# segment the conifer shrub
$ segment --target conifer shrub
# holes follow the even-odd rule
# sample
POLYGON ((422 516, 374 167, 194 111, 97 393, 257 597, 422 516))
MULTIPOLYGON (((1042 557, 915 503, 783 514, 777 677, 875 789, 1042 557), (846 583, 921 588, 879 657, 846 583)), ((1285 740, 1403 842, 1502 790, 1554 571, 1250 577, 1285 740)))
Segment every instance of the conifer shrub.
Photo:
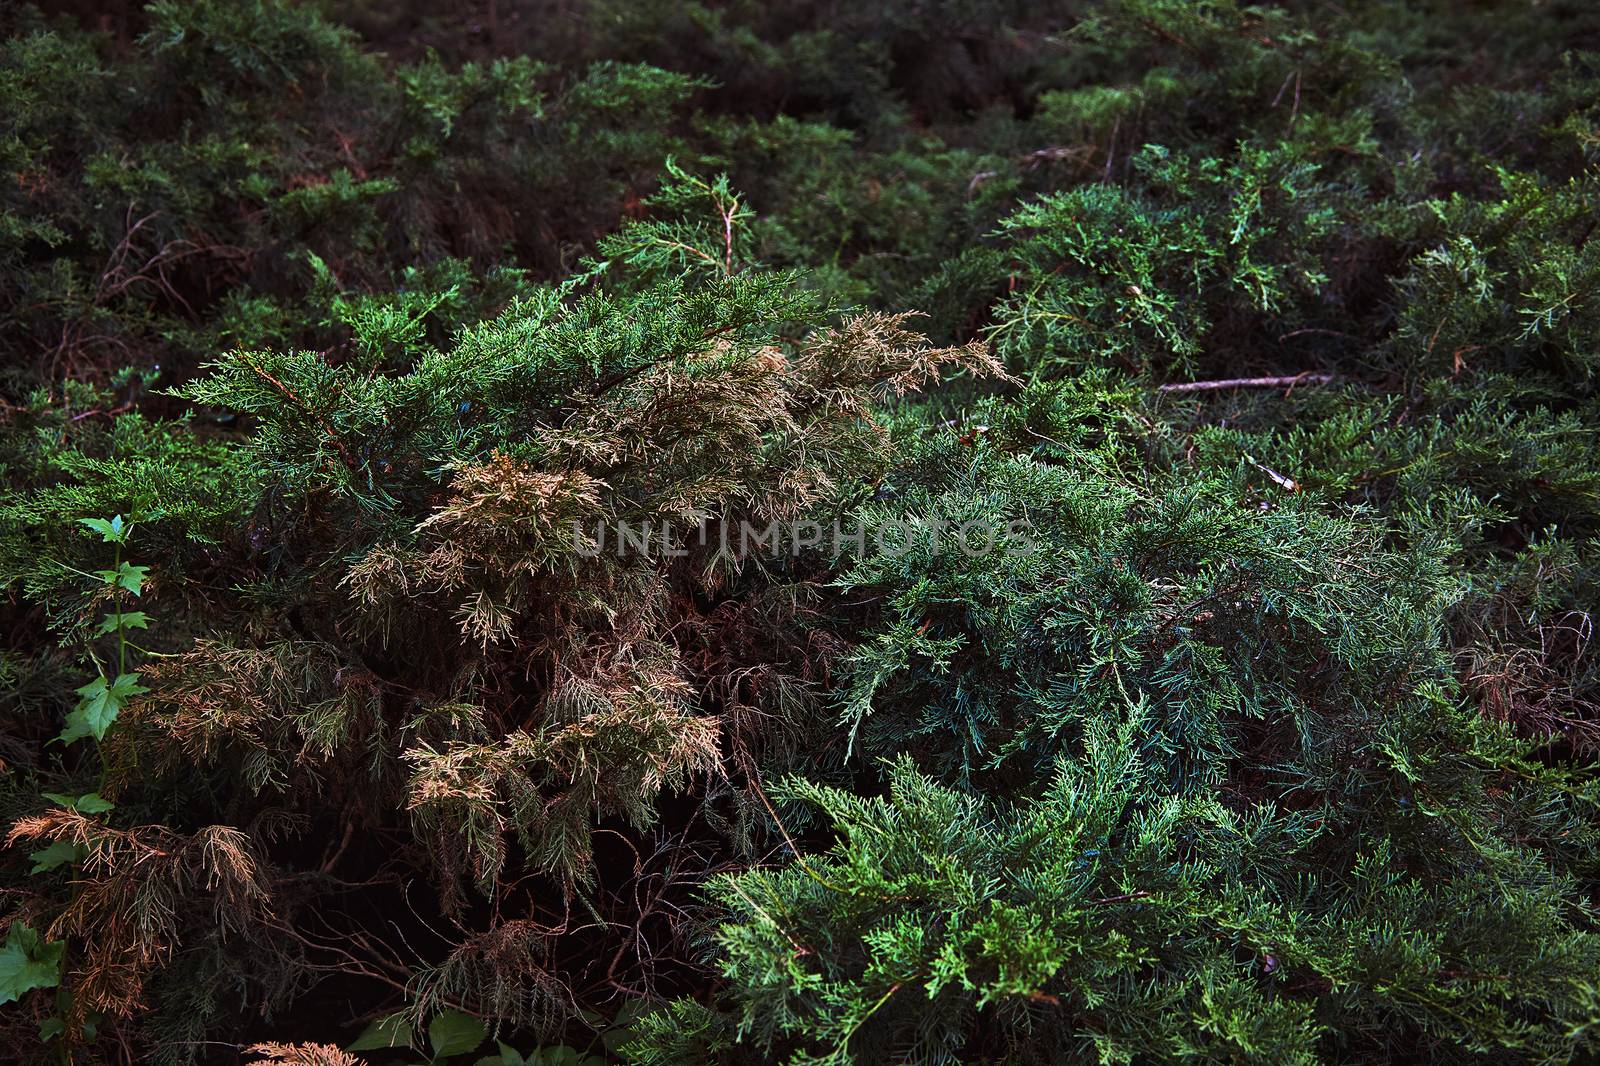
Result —
POLYGON ((510 260, 543 277, 558 276, 616 218, 625 192, 655 172, 675 143, 669 121, 697 79, 650 68, 601 63, 567 76, 517 55, 447 69, 435 56, 396 66, 358 48, 354 35, 303 5, 253 0, 243 4, 173 2, 150 4, 130 57, 118 56, 118 43, 24 6, 4 15, 6 196, 5 361, 51 378, 162 364, 182 378, 215 352, 292 340, 322 347, 343 339, 328 291, 432 287, 451 294, 450 318, 480 316, 503 302, 517 275, 493 268, 510 260))
POLYGON ((461 13, 428 3, 166 0, 98 9, 61 0, 0 11, 0 551, 5 646, 0 649, 0 1034, 20 1062, 542 1063, 1583 1062, 1599 1056, 1600 686, 1593 631, 1600 572, 1600 251, 1595 226, 1600 16, 1577 0, 1479 5, 1125 0, 857 5, 498 0, 461 13))

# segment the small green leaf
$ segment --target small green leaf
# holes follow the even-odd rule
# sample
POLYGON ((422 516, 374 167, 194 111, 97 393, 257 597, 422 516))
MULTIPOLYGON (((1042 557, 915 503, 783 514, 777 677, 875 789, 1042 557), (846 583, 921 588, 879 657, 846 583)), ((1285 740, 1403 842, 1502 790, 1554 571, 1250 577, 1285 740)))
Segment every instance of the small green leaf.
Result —
POLYGON ((80 858, 79 847, 71 841, 56 841, 43 849, 29 853, 29 858, 35 861, 29 874, 37 874, 76 862, 80 858))
POLYGON ((476 1060, 473 1066, 527 1066, 526 1060, 517 1052, 503 1043, 499 1043, 499 1053, 483 1056, 476 1060))
POLYGON ((606 1050, 617 1055, 624 1044, 636 1038, 640 1021, 649 1013, 649 1009, 642 1000, 624 1000, 619 1007, 609 1025, 605 1026, 601 1032, 602 1043, 606 1050))
POLYGON ((109 520, 96 518, 79 518, 79 523, 100 534, 106 543, 125 543, 130 529, 125 524, 121 514, 109 520))
POLYGON ((498 1054, 482 1057, 475 1066, 531 1066, 531 1060, 527 1059, 519 1052, 502 1041, 497 1041, 498 1054))
POLYGON ((105 569, 94 571, 95 576, 99 577, 108 586, 119 586, 138 596, 141 592, 143 584, 151 567, 121 562, 115 570, 105 569))
POLYGON ((150 690, 138 684, 139 674, 125 672, 109 683, 103 675, 75 690, 82 698, 76 708, 68 715, 67 725, 59 739, 68 744, 84 736, 92 736, 97 740, 102 739, 119 712, 133 696, 145 693, 150 690))
POLYGON ((107 614, 101 621, 95 632, 95 636, 102 636, 116 631, 120 629, 148 629, 148 615, 144 612, 125 612, 119 616, 112 614, 107 614))
POLYGON ((64 1021, 59 1016, 53 1016, 43 1020, 39 1027, 39 1035, 41 1042, 47 1042, 54 1037, 61 1034, 65 1029, 64 1021))
POLYGON ((429 1041, 437 1058, 470 1052, 479 1046, 487 1036, 486 1028, 480 1020, 456 1010, 447 1010, 435 1016, 430 1023, 428 1033, 429 1041))
POLYGON ((123 563, 119 569, 119 582, 122 586, 135 595, 139 595, 149 570, 149 566, 136 566, 123 563))
POLYGON ((35 931, 25 923, 16 921, 10 928, 5 946, 0 947, 0 1005, 12 1002, 32 989, 56 987, 59 983, 61 962, 66 946, 64 942, 42 942, 35 931))
POLYGON ((63 743, 69 745, 82 738, 93 736, 93 731, 90 726, 86 712, 80 707, 74 710, 67 715, 65 727, 56 739, 63 743))
POLYGON ((69 745, 80 739, 92 736, 93 732, 89 725, 85 712, 80 708, 71 712, 67 715, 65 727, 56 739, 64 744, 69 745))
POLYGON ((95 791, 75 798, 64 794, 45 792, 42 797, 60 806, 84 813, 90 814, 101 813, 114 809, 115 804, 103 798, 95 791))
POLYGON ((350 1051, 377 1050, 400 1047, 409 1047, 414 1039, 412 1027, 404 1014, 393 1014, 374 1020, 346 1049, 350 1051))
POLYGON ((114 809, 115 804, 105 799, 96 792, 92 792, 79 797, 74 806, 77 811, 86 814, 94 814, 106 812, 114 809))

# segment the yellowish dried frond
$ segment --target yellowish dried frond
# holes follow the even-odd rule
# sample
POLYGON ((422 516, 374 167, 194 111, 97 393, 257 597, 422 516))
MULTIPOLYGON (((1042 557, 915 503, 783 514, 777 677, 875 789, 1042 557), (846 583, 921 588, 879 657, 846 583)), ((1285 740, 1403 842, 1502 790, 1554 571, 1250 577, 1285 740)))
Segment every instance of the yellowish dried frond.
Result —
POLYGON ((573 994, 564 982, 540 962, 549 944, 550 928, 534 921, 513 919, 501 922, 484 932, 469 937, 454 948, 442 964, 419 975, 416 1000, 419 1012, 442 1008, 453 1003, 470 1003, 479 1013, 541 1028, 573 1011, 573 994))
POLYGON ((519 547, 527 557, 521 563, 538 573, 551 559, 571 553, 570 524, 598 513, 604 483, 582 471, 546 472, 499 452, 488 460, 456 468, 447 505, 419 523, 418 532, 437 530, 441 535, 472 549, 519 547))
POLYGON ((513 749, 508 738, 507 742, 476 745, 455 745, 441 751, 427 745, 420 745, 406 752, 406 757, 416 768, 408 789, 407 808, 413 810, 431 805, 450 802, 490 806, 495 799, 497 779, 504 773, 513 749))
POLYGON ((925 386, 947 370, 963 369, 977 376, 1011 380, 999 358, 981 341, 954 348, 929 348, 925 336, 905 327, 914 313, 873 313, 852 317, 836 328, 822 331, 809 338, 797 363, 797 372, 808 385, 843 412, 864 413, 872 400, 901 395, 925 386))
POLYGON ((385 544, 374 547, 349 568, 342 582, 364 606, 373 607, 406 597, 411 591, 416 574, 416 553, 395 544, 385 544))
POLYGON ((163 826, 143 826, 127 830, 113 829, 78 811, 60 808, 16 821, 7 836, 7 846, 25 842, 71 843, 85 851, 75 895, 49 928, 51 937, 76 936, 82 940, 83 959, 74 984, 80 1000, 91 1009, 126 1016, 141 1007, 143 984, 149 973, 167 962, 178 945, 180 916, 209 904, 211 926, 221 932, 238 931, 265 921, 272 914, 267 886, 247 837, 232 826, 211 826, 185 836, 163 826))
POLYGON ((327 760, 350 739, 371 729, 381 712, 381 693, 370 672, 344 668, 333 649, 313 641, 284 641, 255 649, 201 640, 187 652, 151 665, 145 674, 152 691, 127 708, 120 728, 109 740, 112 785, 120 786, 128 775, 149 772, 132 761, 132 747, 147 760, 152 747, 172 770, 192 763, 212 763, 227 755, 245 757, 248 782, 256 789, 277 781, 294 762, 327 760))
POLYGON ((587 836, 574 833, 574 822, 610 812, 644 820, 650 802, 663 788, 680 786, 695 774, 710 773, 717 767, 720 726, 716 719, 686 713, 687 683, 672 675, 635 675, 622 685, 601 677, 568 678, 556 691, 546 724, 537 734, 519 730, 492 744, 420 745, 405 753, 413 768, 406 803, 423 828, 458 842, 440 854, 465 853, 480 884, 497 877, 506 854, 501 835, 514 828, 526 836, 543 865, 573 874, 588 860, 587 836))
POLYGON ((314 1043, 290 1044, 269 1042, 252 1045, 246 1049, 246 1054, 261 1056, 254 1061, 279 1063, 283 1066, 362 1066, 363 1060, 334 1046, 314 1043))
POLYGON ((514 611, 494 601, 487 591, 481 590, 458 606, 455 616, 465 635, 486 650, 488 646, 506 640, 511 634, 514 621, 514 611))
POLYGON ((789 412, 792 368, 779 350, 770 346, 754 347, 718 337, 704 353, 681 363, 665 362, 645 366, 607 388, 572 398, 575 411, 558 426, 547 427, 535 436, 559 464, 611 467, 649 463, 652 468, 676 468, 684 461, 707 458, 707 449, 721 449, 711 457, 713 467, 747 460, 765 435, 790 431, 794 424, 789 412))

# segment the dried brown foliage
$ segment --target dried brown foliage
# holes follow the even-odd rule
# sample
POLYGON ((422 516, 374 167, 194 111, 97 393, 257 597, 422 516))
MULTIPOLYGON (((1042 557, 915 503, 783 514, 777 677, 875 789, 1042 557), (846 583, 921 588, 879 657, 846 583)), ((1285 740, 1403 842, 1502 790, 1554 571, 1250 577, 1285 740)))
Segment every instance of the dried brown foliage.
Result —
POLYGON ((69 843, 84 850, 74 897, 56 917, 48 932, 52 938, 73 937, 81 949, 72 982, 82 1006, 109 1014, 128 1015, 142 1007, 145 978, 171 958, 183 932, 199 918, 222 934, 242 933, 266 920, 271 914, 268 884, 248 838, 235 828, 214 825, 186 835, 157 824, 119 831, 77 811, 61 808, 17 820, 7 835, 7 843, 69 843))
POLYGON ((269 1042, 252 1045, 246 1049, 246 1054, 261 1056, 254 1061, 278 1063, 284 1066, 361 1066, 363 1060, 334 1046, 314 1043, 288 1044, 269 1042))

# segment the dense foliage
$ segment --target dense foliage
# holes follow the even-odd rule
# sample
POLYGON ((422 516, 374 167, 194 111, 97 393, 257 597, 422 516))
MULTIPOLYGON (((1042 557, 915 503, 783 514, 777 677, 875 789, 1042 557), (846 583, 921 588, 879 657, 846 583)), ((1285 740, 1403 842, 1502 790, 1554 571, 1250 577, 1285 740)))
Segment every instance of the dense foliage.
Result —
POLYGON ((1600 1058, 1600 244, 1600 14, 1584 0, 1241 5, 1229 0, 818 2, 199 0, 33 3, 0 9, 0 815, 0 1038, 20 1062, 549 1064, 1583 1062, 1600 1058))

